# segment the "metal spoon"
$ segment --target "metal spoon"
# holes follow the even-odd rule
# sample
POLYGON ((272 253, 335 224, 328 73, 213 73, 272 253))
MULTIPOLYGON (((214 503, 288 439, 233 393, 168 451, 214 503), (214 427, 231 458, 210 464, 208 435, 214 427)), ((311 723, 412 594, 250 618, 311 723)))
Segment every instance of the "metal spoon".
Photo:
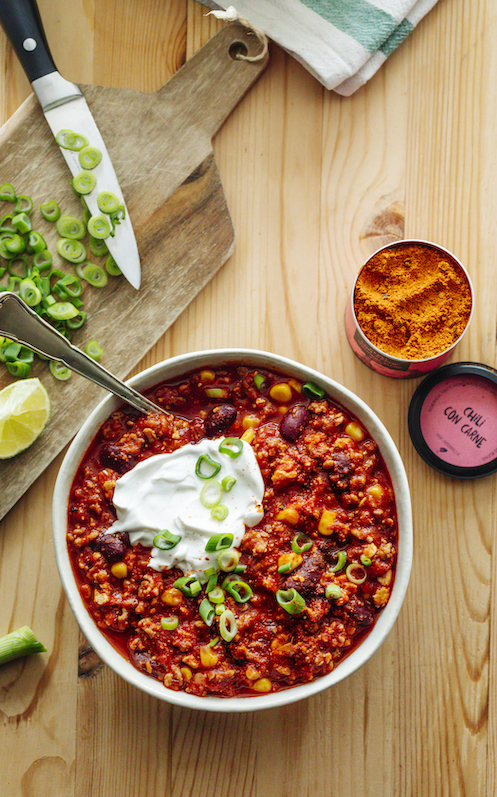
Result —
POLYGON ((118 379, 96 361, 74 346, 63 336, 28 306, 18 295, 11 292, 1 292, 0 297, 0 334, 12 339, 45 356, 52 360, 60 361, 70 369, 114 394, 142 412, 166 413, 166 411, 118 379))

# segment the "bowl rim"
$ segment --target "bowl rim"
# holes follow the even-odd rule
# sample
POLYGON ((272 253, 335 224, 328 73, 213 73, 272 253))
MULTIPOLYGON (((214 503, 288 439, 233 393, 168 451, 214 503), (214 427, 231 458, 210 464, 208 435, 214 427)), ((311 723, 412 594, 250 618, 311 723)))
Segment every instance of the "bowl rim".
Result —
POLYGON ((406 473, 400 454, 385 426, 365 402, 350 390, 324 374, 284 356, 249 348, 216 348, 184 353, 156 363, 126 381, 137 390, 144 390, 159 382, 208 365, 215 366, 232 363, 272 368, 289 376, 312 381, 324 388, 331 398, 350 410, 366 427, 377 444, 390 474, 396 499, 400 543, 398 552, 394 586, 388 603, 379 616, 373 628, 360 645, 331 672, 308 683, 255 697, 201 697, 169 689, 160 682, 138 671, 102 634, 86 609, 79 592, 73 572, 66 543, 68 499, 74 476, 91 441, 106 418, 124 402, 112 395, 106 396, 89 415, 70 445, 60 466, 54 489, 52 511, 54 552, 59 575, 68 601, 78 624, 89 643, 100 658, 127 682, 154 697, 179 706, 216 712, 243 712, 283 706, 314 695, 342 681, 365 664, 383 643, 395 623, 405 596, 411 571, 413 546, 410 492, 406 473))

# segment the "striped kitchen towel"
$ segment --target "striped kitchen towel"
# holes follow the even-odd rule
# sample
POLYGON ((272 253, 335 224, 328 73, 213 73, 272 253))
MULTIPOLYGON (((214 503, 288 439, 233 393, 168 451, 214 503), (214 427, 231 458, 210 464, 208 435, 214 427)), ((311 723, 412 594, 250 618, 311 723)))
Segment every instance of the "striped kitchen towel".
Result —
POLYGON ((351 95, 371 77, 438 0, 230 0, 200 0, 203 4, 215 9, 234 8, 240 17, 244 17, 298 60, 326 87, 346 96, 351 95))

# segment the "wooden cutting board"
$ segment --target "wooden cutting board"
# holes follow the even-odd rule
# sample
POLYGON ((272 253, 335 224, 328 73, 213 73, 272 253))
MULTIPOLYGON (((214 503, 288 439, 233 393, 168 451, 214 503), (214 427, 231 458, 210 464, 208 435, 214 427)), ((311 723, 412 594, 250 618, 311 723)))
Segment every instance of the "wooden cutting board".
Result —
MULTIPOLYGON (((261 49, 258 40, 249 30, 235 23, 222 29, 155 94, 91 86, 82 88, 111 156, 132 219, 142 263, 142 285, 138 293, 122 277, 109 279, 108 286, 99 290, 86 286, 83 297, 88 317, 85 327, 74 335, 72 343, 83 348, 90 339, 97 339, 105 352, 101 363, 119 377, 124 379, 233 252, 234 231, 213 154, 212 137, 264 69, 268 58, 253 62, 236 58, 237 51, 253 56, 261 49)), ((0 131, 0 183, 11 182, 19 193, 30 194, 34 198, 33 224, 46 238, 50 252, 56 253, 57 232, 39 215, 38 204, 56 198, 63 214, 82 215, 81 204, 71 190, 69 173, 34 96, 30 96, 0 131)), ((31 374, 40 377, 49 392, 52 409, 49 426, 31 448, 11 460, 0 461, 0 517, 1 519, 73 436, 105 392, 88 381, 74 374, 68 382, 55 382, 44 363, 37 361, 31 374)), ((0 389, 13 380, 0 368, 0 389)), ((72 266, 60 260, 65 272, 71 272, 72 266)), ((11 206, 5 203, 0 211, 6 214, 11 206)))

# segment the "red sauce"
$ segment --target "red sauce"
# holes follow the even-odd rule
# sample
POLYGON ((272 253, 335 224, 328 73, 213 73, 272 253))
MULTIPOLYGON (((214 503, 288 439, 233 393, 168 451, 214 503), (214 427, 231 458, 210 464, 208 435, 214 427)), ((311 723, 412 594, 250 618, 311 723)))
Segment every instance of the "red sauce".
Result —
POLYGON ((103 424, 84 457, 72 485, 68 515, 68 545, 77 582, 88 611, 103 634, 139 670, 163 682, 166 687, 199 695, 250 696, 309 682, 332 671, 369 633, 390 595, 393 584, 398 540, 396 509, 390 477, 377 446, 365 428, 349 412, 327 398, 309 399, 298 381, 269 370, 233 365, 191 373, 153 388, 148 395, 171 413, 142 416, 130 408, 119 409, 103 424), (220 638, 218 617, 208 627, 197 611, 206 589, 194 598, 184 596, 174 585, 181 570, 157 572, 148 566, 150 549, 130 545, 127 535, 103 535, 117 517, 111 500, 116 479, 140 461, 209 437, 249 435, 265 483, 264 518, 254 529, 247 528, 239 550, 245 570, 239 576, 254 592, 247 603, 239 603, 227 592, 223 604, 235 614, 238 632, 230 643, 220 638), (300 614, 291 615, 275 600, 277 591, 295 589, 305 604, 300 614), (299 532, 309 538, 311 548, 297 555, 291 543, 299 532), (179 625, 172 631, 162 629, 161 618, 177 616, 179 625), (338 586, 340 597, 326 597, 326 587, 338 586), (290 572, 278 572, 290 560, 290 572), (274 385, 285 385, 279 397, 274 385))

